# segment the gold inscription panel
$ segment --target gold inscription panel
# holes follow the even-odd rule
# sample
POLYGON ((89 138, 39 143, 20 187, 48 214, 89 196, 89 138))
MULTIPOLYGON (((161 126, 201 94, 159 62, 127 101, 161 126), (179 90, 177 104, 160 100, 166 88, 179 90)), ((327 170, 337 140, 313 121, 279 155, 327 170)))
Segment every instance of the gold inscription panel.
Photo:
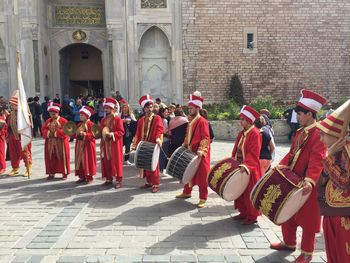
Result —
POLYGON ((105 25, 105 13, 103 7, 97 7, 65 6, 55 6, 55 19, 56 25, 75 25, 96 26, 100 26, 105 25))
POLYGON ((141 0, 141 8, 167 8, 167 0, 141 0))

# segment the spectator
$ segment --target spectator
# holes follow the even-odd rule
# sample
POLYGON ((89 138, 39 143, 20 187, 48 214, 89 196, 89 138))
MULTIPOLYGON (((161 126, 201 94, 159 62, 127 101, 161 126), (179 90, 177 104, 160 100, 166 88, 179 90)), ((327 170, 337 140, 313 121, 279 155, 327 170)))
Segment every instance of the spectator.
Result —
POLYGON ((116 94, 115 97, 118 102, 120 102, 123 98, 118 90, 117 92, 116 90, 116 94))
POLYGON ((55 103, 61 104, 59 95, 58 92, 53 100, 54 104, 55 103))
POLYGON ((168 115, 169 115, 168 108, 164 107, 159 109, 159 115, 162 119, 164 129, 163 132, 163 137, 162 150, 160 154, 159 163, 160 173, 163 173, 163 171, 166 167, 169 147, 168 128, 169 128, 168 115))
MULTIPOLYGON (((211 125, 209 121, 208 120, 209 127, 210 139, 210 143, 212 143, 215 138, 213 130, 211 125)), ((207 121, 208 119, 208 113, 206 109, 200 109, 200 112, 199 110, 200 115, 206 119, 207 121)))
POLYGON ((123 144, 125 148, 124 163, 122 164, 127 165, 132 165, 129 161, 129 156, 132 140, 135 135, 136 131, 136 119, 134 115, 130 105, 128 104, 126 100, 122 99, 121 102, 122 105, 121 110, 121 118, 123 122, 124 127, 123 144))
POLYGON ((153 105, 153 112, 154 114, 158 114, 160 109, 159 105, 156 103, 153 105))
POLYGON ((47 109, 49 101, 50 103, 50 98, 47 96, 44 97, 44 101, 41 105, 41 109, 42 115, 43 120, 46 121, 50 116, 48 111, 47 109))
POLYGON ((169 147, 168 156, 171 156, 176 149, 181 146, 184 141, 188 124, 188 120, 185 116, 182 110, 183 109, 176 109, 174 113, 175 117, 170 121, 169 126, 169 131, 168 133, 170 141, 169 147))
POLYGON ((259 160, 262 174, 265 174, 269 169, 273 160, 273 157, 275 149, 275 145, 272 134, 270 128, 265 119, 262 115, 255 121, 255 126, 260 129, 260 131, 262 138, 262 144, 260 152, 259 160))
POLYGON ((73 107, 73 116, 74 116, 73 120, 76 124, 80 123, 80 114, 79 112, 83 105, 82 104, 82 100, 78 98, 76 101, 76 102, 73 107))
POLYGON ((295 136, 297 129, 298 131, 299 125, 297 118, 297 114, 295 111, 295 104, 293 104, 292 103, 291 108, 288 109, 283 113, 283 117, 287 119, 287 123, 290 127, 291 130, 288 136, 289 141, 290 140, 295 136))
POLYGON ((39 101, 39 97, 37 96, 35 97, 34 98, 34 109, 35 109, 33 117, 33 131, 34 137, 39 137, 41 136, 42 116, 41 106, 39 101))
POLYGON ((160 105, 159 106, 159 108, 166 108, 167 106, 163 103, 162 103, 160 98, 156 98, 156 104, 160 105))
POLYGON ((102 119, 105 115, 103 104, 103 100, 101 98, 98 103, 98 123, 100 123, 102 119))
POLYGON ((327 105, 327 110, 323 115, 321 119, 324 119, 328 117, 328 115, 330 115, 333 111, 334 113, 334 111, 332 103, 329 102, 327 105))
POLYGON ((176 107, 174 104, 170 104, 168 108, 169 114, 169 121, 175 117, 175 114, 174 114, 176 107))

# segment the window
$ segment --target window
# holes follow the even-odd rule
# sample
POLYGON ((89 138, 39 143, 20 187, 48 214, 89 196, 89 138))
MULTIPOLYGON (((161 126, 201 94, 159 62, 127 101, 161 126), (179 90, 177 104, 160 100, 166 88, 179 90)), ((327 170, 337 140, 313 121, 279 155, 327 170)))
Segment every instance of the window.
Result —
POLYGON ((257 29, 256 27, 248 27, 243 29, 243 53, 252 53, 254 54, 258 52, 257 29))

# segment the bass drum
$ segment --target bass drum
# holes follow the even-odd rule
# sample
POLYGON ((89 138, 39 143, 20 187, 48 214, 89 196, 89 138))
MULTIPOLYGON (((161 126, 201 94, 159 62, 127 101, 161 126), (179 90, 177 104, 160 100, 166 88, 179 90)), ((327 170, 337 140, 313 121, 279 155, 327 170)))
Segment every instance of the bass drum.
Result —
POLYGON ((155 171, 157 167, 159 161, 160 147, 156 144, 150 142, 144 141, 140 141, 137 146, 136 151, 134 158, 135 167, 139 169, 143 169, 149 171, 155 171))

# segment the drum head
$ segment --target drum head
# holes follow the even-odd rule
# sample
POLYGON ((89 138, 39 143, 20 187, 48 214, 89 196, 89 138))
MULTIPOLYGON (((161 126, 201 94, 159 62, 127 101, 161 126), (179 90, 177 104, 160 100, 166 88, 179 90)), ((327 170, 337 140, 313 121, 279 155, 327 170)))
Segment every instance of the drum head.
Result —
POLYGON ((201 161, 201 159, 197 156, 195 156, 188 165, 185 171, 182 179, 182 183, 185 184, 190 183, 198 169, 199 165, 201 161))
POLYGON ((300 210, 300 209, 305 203, 309 197, 311 193, 308 194, 303 196, 302 193, 302 188, 296 191, 292 194, 291 195, 285 203, 283 207, 281 208, 280 212, 276 217, 276 224, 280 225, 281 224, 289 220, 296 212, 300 210))
POLYGON ((249 183, 250 177, 246 172, 242 173, 240 170, 236 170, 238 171, 231 175, 227 182, 223 191, 223 199, 227 201, 233 201, 235 200, 243 194, 249 183))
POLYGON ((152 159, 152 171, 155 171, 157 167, 159 160, 160 152, 160 148, 158 144, 156 144, 154 148, 152 159))

